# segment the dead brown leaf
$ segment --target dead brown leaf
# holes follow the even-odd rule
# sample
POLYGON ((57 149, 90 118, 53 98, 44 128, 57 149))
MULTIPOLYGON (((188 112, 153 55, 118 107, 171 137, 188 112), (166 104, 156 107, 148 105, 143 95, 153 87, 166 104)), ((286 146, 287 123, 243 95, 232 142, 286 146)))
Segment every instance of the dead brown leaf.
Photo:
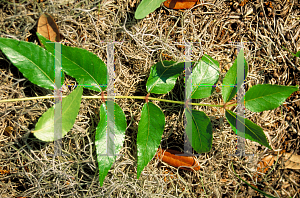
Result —
POLYGON ((261 173, 266 173, 273 164, 275 160, 275 157, 272 155, 270 155, 265 157, 259 162, 258 163, 257 171, 261 173))
POLYGON ((41 15, 39 19, 37 28, 37 32, 49 40, 53 42, 59 42, 60 40, 60 34, 57 25, 54 20, 51 16, 45 13, 41 15))
POLYGON ((168 7, 167 8, 179 10, 177 9, 189 9, 193 7, 197 4, 197 0, 168 0, 164 2, 164 6, 168 7))
POLYGON ((160 159, 166 163, 167 163, 172 166, 182 168, 180 169, 189 170, 195 169, 193 170, 197 171, 201 169, 200 165, 198 161, 195 157, 191 156, 185 156, 175 155, 178 154, 184 154, 181 152, 170 149, 165 150, 163 149, 158 149, 158 151, 155 156, 158 159, 160 159), (184 166, 186 167, 181 167, 184 166))
MULTIPOLYGON (((296 155, 296 154, 281 152, 283 153, 279 154, 279 157, 283 155, 285 160, 284 165, 280 168, 283 169, 300 169, 300 155, 296 155)), ((265 174, 273 165, 276 159, 276 156, 271 155, 264 157, 259 163, 258 161, 258 165, 257 169, 258 175, 261 175, 263 173, 265 174)), ((257 176, 255 173, 255 177, 257 176)), ((280 164, 280 161, 279 162, 280 164)))
POLYGON ((286 169, 300 169, 300 155, 298 155, 290 153, 285 153, 284 156, 285 160, 287 160, 284 164, 283 168, 286 169))

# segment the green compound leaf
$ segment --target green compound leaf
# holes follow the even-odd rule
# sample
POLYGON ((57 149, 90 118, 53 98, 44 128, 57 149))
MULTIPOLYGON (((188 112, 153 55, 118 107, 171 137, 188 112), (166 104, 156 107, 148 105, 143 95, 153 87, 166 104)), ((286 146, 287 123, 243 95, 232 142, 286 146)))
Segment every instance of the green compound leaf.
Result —
POLYGON ((164 94, 169 92, 174 88, 176 81, 177 78, 184 69, 184 62, 178 63, 177 63, 173 61, 162 61, 164 62, 159 62, 157 63, 153 66, 151 68, 150 74, 146 84, 147 91, 150 93, 160 94, 164 94))
POLYGON ((97 157, 99 172, 99 182, 102 187, 104 180, 116 158, 116 156, 120 151, 123 145, 124 140, 125 136, 126 127, 127 127, 125 115, 121 108, 114 102, 114 112, 108 112, 105 104, 102 104, 100 108, 100 121, 96 129, 95 142, 97 157), (108 127, 107 122, 107 114, 111 118, 115 118, 113 127, 114 129, 114 140, 110 139, 111 145, 109 145, 113 147, 114 153, 115 154, 110 156, 107 150, 107 131, 108 127))
POLYGON ((150 13, 154 11, 159 7, 160 7, 160 4, 166 0, 141 0, 143 1, 139 4, 135 13, 135 18, 138 19, 142 19, 148 15, 150 13))
POLYGON ((208 55, 204 55, 194 68, 192 74, 191 73, 193 87, 192 88, 192 99, 199 99, 209 97, 213 92, 215 88, 216 87, 213 87, 217 82, 219 78, 219 63, 208 55))
POLYGON ((137 144, 138 163, 137 164, 137 178, 139 178, 141 173, 144 168, 154 156, 157 150, 161 140, 165 125, 165 117, 161 109, 154 104, 150 102, 143 105, 141 114, 141 118, 138 125, 137 144))
MULTIPOLYGON (((245 126, 245 138, 256 142, 261 144, 272 150, 264 133, 262 128, 257 125, 249 120, 242 117, 240 116, 238 116, 238 121, 240 126, 243 125, 245 126), (244 122, 243 121, 244 118, 244 122)), ((237 115, 233 112, 227 109, 225 115, 232 129, 236 132, 238 136, 243 137, 243 133, 240 131, 236 129, 236 119, 237 115)))
POLYGON ((235 60, 233 64, 229 70, 226 74, 223 80, 222 94, 224 103, 228 102, 235 96, 237 92, 237 88, 239 89, 245 79, 246 79, 248 71, 248 66, 246 61, 244 58, 244 54, 243 49, 241 49, 236 60, 235 60), (244 76, 237 76, 237 72, 238 70, 240 71, 244 71, 244 76), (237 79, 239 79, 239 82, 237 82, 237 79), (238 85, 235 87, 236 83, 238 85), (242 60, 244 60, 244 64, 243 62, 242 60), (242 62, 237 62, 240 61, 242 62), (245 68, 244 66, 245 64, 245 68))
POLYGON ((270 110, 274 109, 278 107, 294 92, 298 90, 298 86, 286 86, 278 85, 264 84, 260 84, 252 87, 246 92, 245 97, 245 107, 251 111, 254 112, 261 112, 266 110, 270 110))
MULTIPOLYGON (((76 79, 77 82, 83 82, 85 88, 96 91, 101 92, 101 90, 105 90, 107 85, 107 68, 104 62, 100 59, 94 54, 84 49, 72 47, 64 46, 66 45, 61 45, 61 54, 62 68, 64 72, 69 75, 76 79)), ((38 38, 45 47, 50 53, 55 54, 54 43, 46 43, 50 41, 45 38, 41 35, 37 33, 38 38)))
MULTIPOLYGON (((7 57, 22 73, 25 77, 33 83, 41 87, 48 89, 54 90, 55 69, 54 64, 55 66, 55 60, 53 55, 44 49, 39 46, 32 43, 22 41, 18 41, 13 39, 3 38, 0 37, 0 49, 7 57)), ((62 83, 65 77, 62 76, 62 83)))
MULTIPOLYGON (((79 111, 83 89, 82 87, 77 87, 74 91, 65 98, 62 99, 62 119, 62 136, 60 137, 64 137, 72 128, 75 122, 75 120, 79 111)), ((55 138, 54 140, 54 125, 55 121, 54 116, 54 111, 55 105, 54 105, 43 114, 40 118, 37 123, 34 131, 32 131, 32 132, 36 138, 40 139, 40 140, 48 142, 56 140, 55 138)))
POLYGON ((190 111, 190 109, 185 109, 185 113, 187 121, 186 130, 186 131, 189 141, 196 152, 201 153, 210 151, 212 147, 212 138, 213 140, 212 131, 212 126, 211 122, 209 118, 205 113, 201 111, 195 110, 190 111))

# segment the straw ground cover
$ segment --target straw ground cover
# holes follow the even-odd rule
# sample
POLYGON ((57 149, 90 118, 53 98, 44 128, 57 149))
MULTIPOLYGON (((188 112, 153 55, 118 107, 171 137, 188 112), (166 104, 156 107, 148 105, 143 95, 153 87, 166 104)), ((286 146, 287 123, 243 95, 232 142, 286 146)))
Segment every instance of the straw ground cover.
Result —
MULTIPOLYGON (((246 111, 246 117, 263 128, 274 151, 269 150, 251 141, 246 141, 246 153, 255 153, 254 157, 239 158, 228 156, 235 152, 235 134, 224 120, 224 113, 217 108, 201 107, 196 109, 206 112, 211 117, 214 133, 212 151, 197 157, 202 167, 197 173, 177 169, 153 159, 143 171, 138 181, 136 177, 136 138, 141 108, 145 101, 130 99, 116 100, 125 113, 128 125, 125 142, 121 154, 107 176, 103 187, 99 186, 97 165, 94 144, 95 128, 99 120, 100 100, 82 100, 79 114, 73 128, 63 140, 63 149, 68 155, 53 158, 54 144, 39 142, 30 132, 34 127, 39 117, 54 104, 54 100, 38 100, 9 103, 1 103, 0 135, 1 147, 0 175, 1 195, 5 197, 19 196, 36 197, 84 197, 163 197, 231 197, 235 196, 246 197, 259 195, 235 176, 231 167, 232 162, 236 172, 245 180, 272 195, 286 197, 299 195, 299 171, 279 169, 283 166, 278 163, 274 166, 272 171, 258 178, 254 177, 258 161, 268 154, 276 155, 282 150, 299 154, 299 97, 295 94, 289 98, 284 105, 274 110, 260 113, 251 113, 246 111)), ((0 36, 36 42, 35 32, 37 19, 44 12, 51 14, 56 21, 67 45, 84 48, 98 55, 102 60, 106 61, 106 44, 99 41, 118 41, 123 43, 115 45, 115 87, 116 95, 134 96, 143 96, 147 94, 145 86, 150 67, 161 59, 171 59, 184 62, 184 48, 174 42, 194 41, 192 60, 199 60, 203 54, 207 54, 220 61, 222 76, 228 70, 236 56, 236 49, 227 42, 249 41, 244 50, 249 67, 248 77, 246 81, 246 91, 253 85, 265 83, 284 85, 299 85, 299 62, 280 46, 284 46, 294 52, 300 50, 299 35, 299 9, 294 1, 280 3, 273 0, 271 5, 263 2, 250 1, 242 6, 230 1, 208 1, 194 9, 185 11, 176 11, 160 8, 142 20, 134 20, 134 13, 139 2, 131 1, 79 1, 67 4, 56 2, 16 1, 0 1, 0 36)), ((1 99, 19 98, 49 95, 54 93, 31 84, 1 53, 1 80, 0 89, 1 99)), ((183 131, 183 106, 153 101, 163 109, 166 117, 166 126, 161 147, 181 150, 184 144, 183 131)), ((173 92, 159 97, 175 100, 184 100, 183 76, 180 76, 173 92)), ((221 104, 218 92, 209 98, 201 100, 201 103, 221 104)), ((76 82, 70 77, 66 75, 66 83, 71 84, 76 82)), ((93 95, 97 93, 84 89, 84 95, 93 95)), ((72 87, 63 90, 64 95, 70 94, 72 87)))

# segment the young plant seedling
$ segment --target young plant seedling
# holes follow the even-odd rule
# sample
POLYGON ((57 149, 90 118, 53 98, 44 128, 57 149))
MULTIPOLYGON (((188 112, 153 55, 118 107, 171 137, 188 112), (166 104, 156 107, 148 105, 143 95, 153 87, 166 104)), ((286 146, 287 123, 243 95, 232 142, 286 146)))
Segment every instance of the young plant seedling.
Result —
MULTIPOLYGON (((79 110, 81 98, 90 98, 82 95, 83 88, 101 92, 105 90, 107 79, 107 68, 104 62, 92 53, 86 50, 62 45, 61 49, 62 71, 71 76, 81 83, 74 91, 62 100, 62 136, 66 135, 73 125, 79 110)), ((37 34, 45 49, 32 43, 5 38, 0 38, 0 49, 7 57, 23 74, 30 82, 47 89, 54 90, 54 62, 56 61, 54 44, 50 42, 41 35, 37 34)), ((154 98, 146 96, 136 96, 135 99, 148 99, 141 111, 141 118, 138 125, 137 144, 137 178, 139 178, 144 168, 155 155, 160 144, 165 126, 165 116, 159 106, 147 101, 154 100, 186 105, 183 102, 154 98)), ((113 149, 115 154, 119 153, 123 144, 126 128, 126 119, 123 110, 114 102, 114 112, 107 111, 107 101, 100 106, 100 120, 96 129, 95 142, 99 172, 99 179, 101 187, 109 170, 116 159, 116 155, 108 155, 106 146, 107 138, 106 134, 108 127, 107 117, 114 117, 114 140, 113 149)), ((252 87, 245 93, 245 107, 252 112, 260 112, 277 108, 294 92, 299 90, 298 86, 286 86, 266 84, 260 84, 252 87)), ((214 86, 219 79, 219 63, 208 55, 204 55, 199 62, 192 62, 194 66, 191 76, 192 84, 189 98, 198 99, 209 97, 214 91, 214 86)), ((185 114, 189 121, 186 126, 187 135, 194 150, 199 153, 210 152, 212 145, 212 125, 210 119, 204 112, 193 109, 186 109, 185 114)), ((163 61, 157 63, 151 67, 150 74, 146 84, 147 93, 162 94, 169 93, 174 87, 178 77, 184 70, 185 62, 163 61)), ((237 82, 237 69, 245 69, 245 79, 248 73, 248 66, 242 51, 238 55, 245 62, 239 65, 236 59, 223 79, 222 94, 224 104, 215 105, 195 103, 191 103, 191 105, 218 107, 223 108, 237 104, 228 105, 235 95, 243 82, 237 82)), ((236 129, 237 123, 245 125, 245 138, 259 143, 272 150, 261 127, 231 111, 226 109, 225 116, 233 130, 240 136, 242 132, 236 129)), ((35 137, 45 142, 55 141, 53 126, 55 119, 53 113, 54 105, 40 117, 33 131, 35 137)), ((25 100, 25 99, 0 100, 0 102, 9 102, 25 100)), ((27 99, 38 99, 43 97, 25 98, 27 99)), ((115 96, 116 100, 125 96, 115 96)), ((61 79, 64 80, 64 74, 61 79)))

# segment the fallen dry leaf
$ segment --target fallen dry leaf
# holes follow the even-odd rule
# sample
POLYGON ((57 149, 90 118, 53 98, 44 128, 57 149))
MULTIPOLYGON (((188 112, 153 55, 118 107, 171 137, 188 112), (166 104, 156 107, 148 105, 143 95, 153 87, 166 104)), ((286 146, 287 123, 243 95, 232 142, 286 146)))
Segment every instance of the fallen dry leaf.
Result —
POLYGON ((198 0, 168 0, 164 2, 164 6, 168 7, 166 8, 175 9, 189 9, 195 6, 196 5, 198 0))
MULTIPOLYGON (((256 172, 253 176, 254 178, 258 178, 258 176, 261 176, 263 174, 267 173, 267 172, 272 166, 275 160, 275 156, 271 155, 264 157, 262 160, 258 162, 257 169, 257 174, 256 172)), ((261 179, 260 177, 259 180, 261 179)))
POLYGON ((184 156, 174 155, 177 154, 184 154, 181 152, 169 149, 166 150, 162 149, 158 149, 158 151, 156 155, 155 154, 156 159, 161 159, 162 161, 167 163, 172 166, 182 168, 180 169, 189 170, 196 170, 196 171, 200 169, 200 165, 198 161, 195 157, 191 156, 184 156), (181 167, 181 166, 185 166, 186 167, 181 167))
POLYGON ((300 169, 300 155, 298 155, 290 153, 286 153, 284 154, 285 162, 283 168, 286 169, 300 169))
POLYGON ((270 155, 265 157, 259 162, 258 163, 257 171, 261 173, 266 173, 273 164, 275 160, 275 159, 273 155, 270 155))
MULTIPOLYGON (((300 155, 298 155, 290 153, 285 153, 285 151, 284 151, 279 154, 279 157, 283 155, 285 160, 284 165, 279 169, 300 169, 300 155)), ((258 165, 257 169, 258 175, 261 175, 263 173, 265 174, 273 165, 276 159, 276 156, 271 155, 264 157, 259 163, 258 161, 258 165)), ((254 176, 256 177, 257 175, 255 174, 254 176)), ((279 162, 280 164, 280 161, 279 162)))
POLYGON ((54 20, 51 16, 45 13, 41 15, 39 19, 37 28, 37 32, 49 40, 53 42, 59 42, 60 40, 60 34, 57 25, 54 20))

